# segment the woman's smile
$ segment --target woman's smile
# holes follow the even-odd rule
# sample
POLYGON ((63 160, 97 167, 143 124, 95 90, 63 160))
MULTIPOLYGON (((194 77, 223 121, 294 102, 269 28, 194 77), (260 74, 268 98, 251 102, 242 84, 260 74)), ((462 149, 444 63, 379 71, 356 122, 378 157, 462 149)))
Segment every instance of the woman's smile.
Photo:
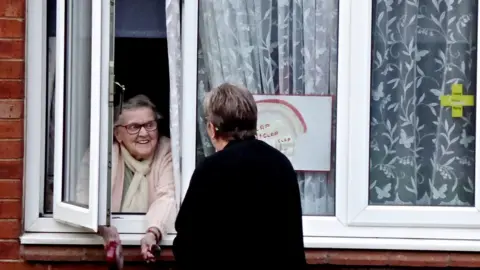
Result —
POLYGON ((155 113, 149 108, 138 108, 125 110, 121 113, 121 124, 116 129, 116 140, 123 145, 133 157, 139 160, 143 160, 151 158, 155 151, 158 139, 157 123, 155 119, 155 113))

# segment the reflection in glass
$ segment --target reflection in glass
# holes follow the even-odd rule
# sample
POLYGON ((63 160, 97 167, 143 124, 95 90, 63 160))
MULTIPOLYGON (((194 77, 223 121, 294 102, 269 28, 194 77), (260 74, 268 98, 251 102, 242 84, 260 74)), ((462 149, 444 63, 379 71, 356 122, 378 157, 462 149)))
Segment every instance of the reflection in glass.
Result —
POLYGON ((374 1, 373 28, 372 74, 370 160, 370 204, 377 205, 393 204, 397 205, 448 206, 474 206, 475 172, 475 106, 467 101, 476 95, 477 49, 477 9, 478 1, 467 0, 465 1, 418 1, 414 4, 410 1, 374 1), (461 100, 468 99, 458 108, 447 102, 442 105, 440 100, 454 94, 461 100))
POLYGON ((83 163, 88 162, 89 156, 85 154, 89 146, 90 136, 90 115, 91 59, 91 27, 92 1, 80 1, 70 0, 66 2, 66 20, 65 35, 66 39, 65 54, 64 111, 64 180, 63 201, 85 207, 88 207, 89 194, 88 189, 84 189, 79 192, 77 186, 81 180, 89 177, 89 166, 82 166, 83 163))

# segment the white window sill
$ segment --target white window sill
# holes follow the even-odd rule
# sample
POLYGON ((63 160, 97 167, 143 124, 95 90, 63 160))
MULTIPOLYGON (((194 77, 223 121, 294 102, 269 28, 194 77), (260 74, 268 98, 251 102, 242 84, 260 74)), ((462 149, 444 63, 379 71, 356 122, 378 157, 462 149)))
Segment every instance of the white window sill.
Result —
MULTIPOLYGON (((20 238, 20 243, 24 245, 102 245, 103 241, 101 237, 97 235, 93 234, 83 233, 24 233, 20 238)), ((142 238, 145 234, 120 234, 120 238, 122 242, 122 245, 129 246, 139 246, 142 238)), ((168 234, 161 242, 161 246, 171 246, 176 235, 172 235, 168 234)))
MULTIPOLYGON (((373 249, 390 250, 414 250, 437 251, 473 251, 475 252, 480 250, 480 241, 474 240, 442 240, 420 239, 402 239, 380 238, 353 238, 331 237, 305 237, 304 242, 305 248, 332 249, 373 249)), ((91 234, 67 233, 25 233, 20 238, 21 244, 28 245, 101 245, 103 242, 99 236, 91 234)), ((120 237, 123 245, 128 246, 138 246, 144 234, 121 234, 120 237)), ((166 236, 162 241, 161 246, 172 246, 175 235, 171 234, 166 236)), ((250 241, 254 242, 254 238, 250 241)))

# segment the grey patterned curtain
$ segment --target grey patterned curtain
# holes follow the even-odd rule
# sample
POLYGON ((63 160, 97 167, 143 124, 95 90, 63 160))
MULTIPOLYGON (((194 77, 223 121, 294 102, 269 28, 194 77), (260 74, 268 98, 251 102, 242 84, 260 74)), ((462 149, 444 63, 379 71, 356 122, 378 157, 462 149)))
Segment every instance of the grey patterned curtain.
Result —
POLYGON ((478 1, 474 0, 378 0, 374 1, 372 71, 370 163, 370 204, 426 205, 431 206, 441 205, 474 206, 475 157, 475 106, 463 107, 462 117, 453 117, 451 107, 439 105, 442 96, 452 94, 452 88, 460 89, 464 95, 476 95, 477 11, 478 1))
POLYGON ((170 106, 169 111, 172 154, 173 174, 175 178, 175 192, 177 200, 177 206, 179 206, 180 190, 180 167, 180 160, 181 144, 180 140, 181 132, 181 102, 182 78, 181 67, 182 63, 181 50, 181 17, 180 0, 165 0, 166 27, 168 52, 169 74, 170 89, 169 90, 170 106))
MULTIPOLYGON (((202 103, 205 92, 221 83, 226 82, 242 85, 254 93, 277 94, 329 94, 336 95, 337 61, 338 0, 247 0, 243 1, 233 0, 201 0, 199 4, 199 43, 198 66, 198 142, 197 161, 214 152, 205 131, 202 103)), ((303 211, 305 215, 333 215, 335 210, 334 203, 334 171, 327 173, 298 173, 298 179, 302 197, 303 211)))

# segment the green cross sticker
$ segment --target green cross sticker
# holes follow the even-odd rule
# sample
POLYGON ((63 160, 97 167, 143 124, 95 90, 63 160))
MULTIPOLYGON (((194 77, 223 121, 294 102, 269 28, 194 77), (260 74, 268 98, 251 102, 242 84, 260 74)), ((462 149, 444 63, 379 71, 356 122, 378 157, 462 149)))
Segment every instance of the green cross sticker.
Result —
POLYGON ((452 118, 458 118, 463 116, 463 106, 474 106, 474 95, 463 95, 462 91, 463 85, 461 84, 452 84, 452 95, 444 95, 440 97, 441 106, 446 107, 448 106, 452 108, 452 118))

